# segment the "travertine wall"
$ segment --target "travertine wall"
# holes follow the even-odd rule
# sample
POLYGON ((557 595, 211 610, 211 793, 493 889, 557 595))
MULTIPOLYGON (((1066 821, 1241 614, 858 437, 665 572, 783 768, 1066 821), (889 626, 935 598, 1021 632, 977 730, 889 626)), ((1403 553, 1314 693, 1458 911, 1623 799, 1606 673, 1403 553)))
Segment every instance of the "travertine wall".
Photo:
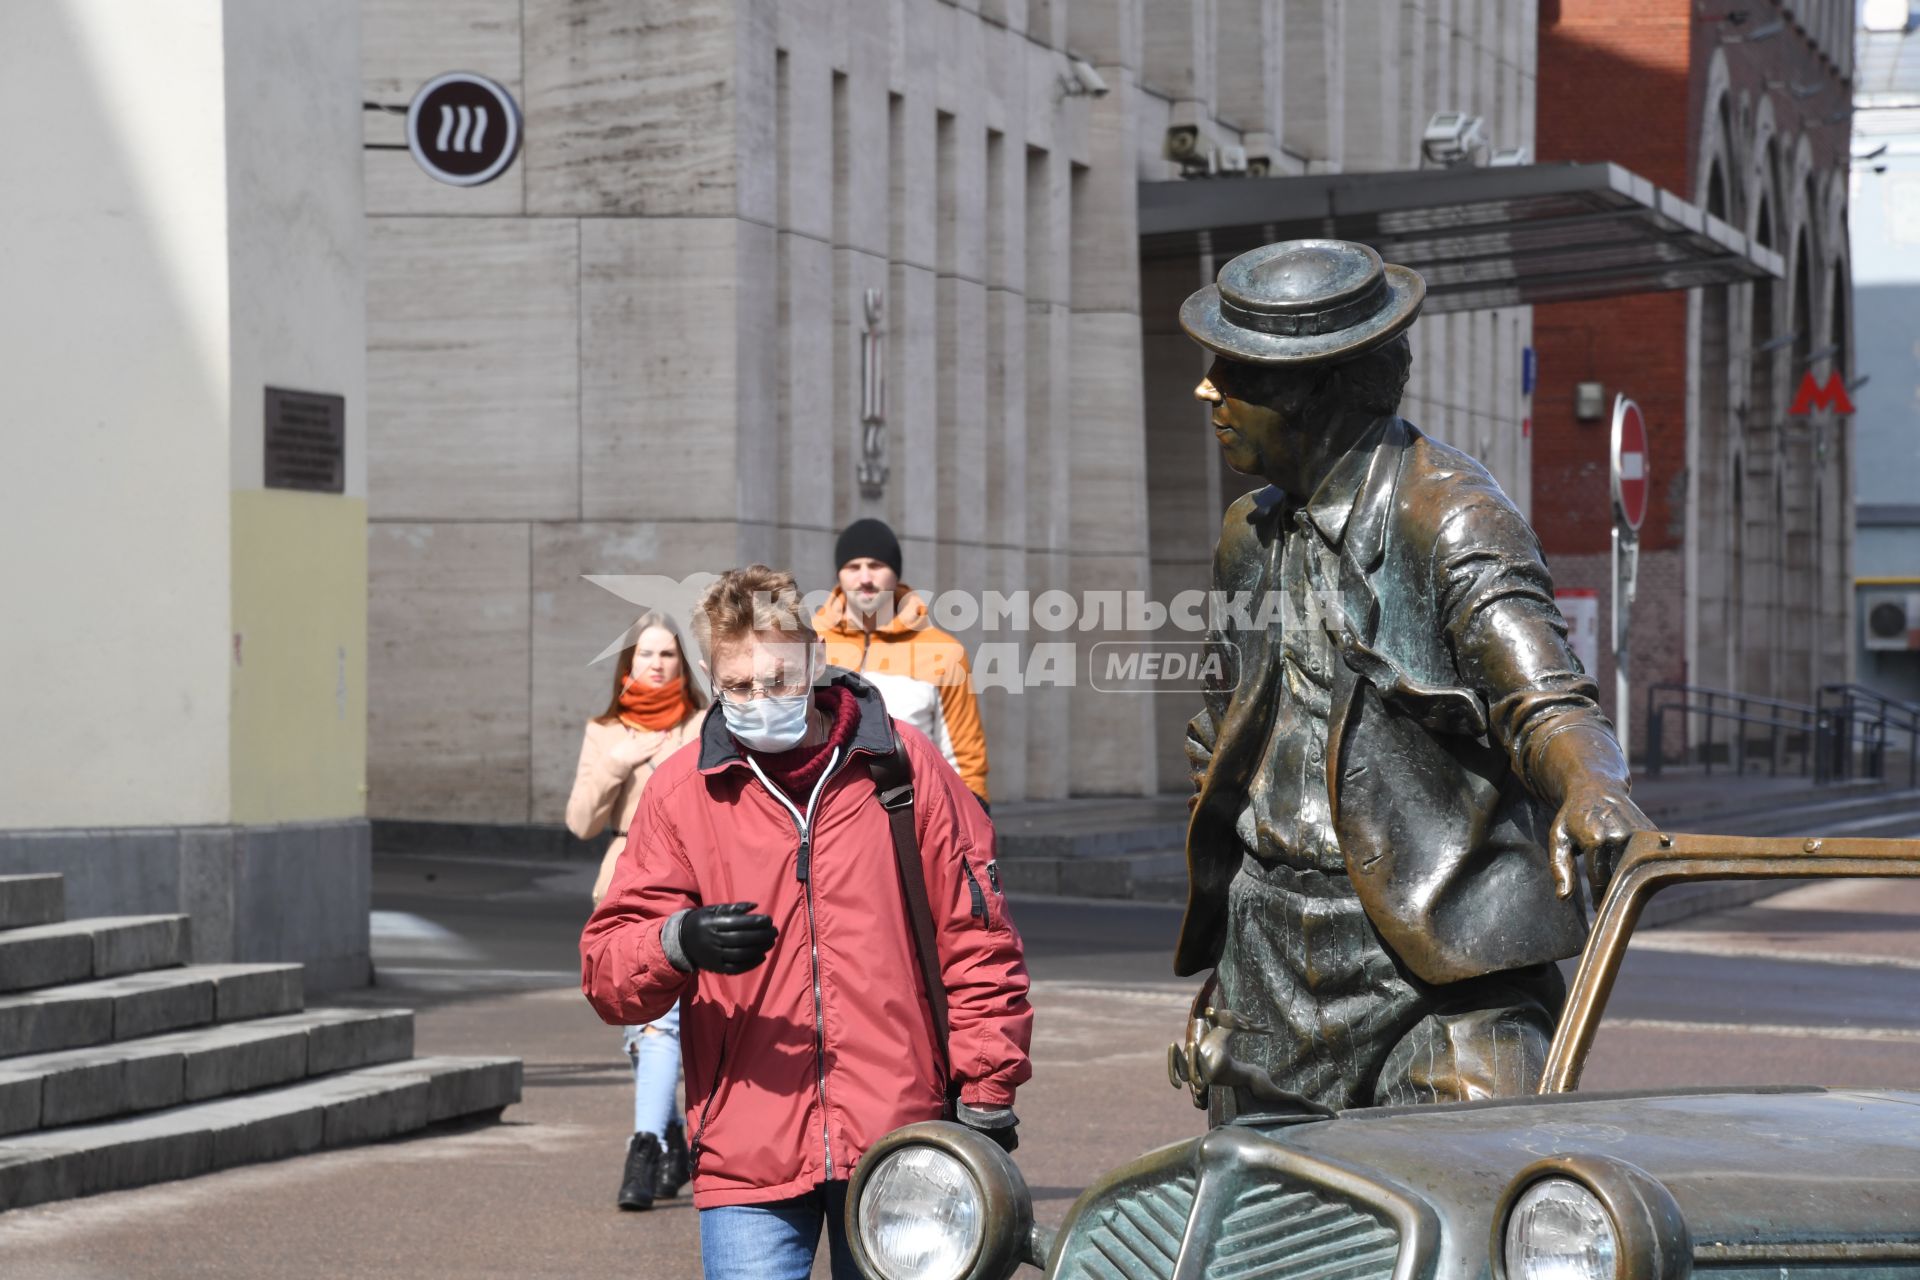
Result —
MULTIPOLYGON (((584 721, 604 702, 608 668, 588 661, 631 621, 634 607, 581 580, 586 573, 682 576, 759 559, 792 566, 808 588, 831 585, 833 533, 855 515, 881 514, 902 534, 907 582, 932 590, 1145 588, 1147 527, 1134 200, 1139 8, 1116 0, 1061 4, 911 0, 601 3, 590 0, 369 0, 365 7, 366 99, 398 106, 431 75, 457 67, 497 77, 527 113, 523 155, 499 182, 471 191, 436 186, 399 151, 368 152, 372 631, 371 806, 376 817, 507 824, 558 821, 584 721), (859 490, 860 336, 867 289, 883 293, 889 480, 878 499, 859 490), (1061 94, 1068 44, 1102 66, 1114 91, 1100 100, 1061 94)), ((1154 789, 1151 704, 1077 688, 985 694, 995 799, 1154 789)), ((393 116, 369 112, 369 140, 397 139, 393 116)))
MULTIPOLYGON (((368 152, 373 672, 370 780, 376 817, 507 824, 558 820, 584 719, 602 703, 608 672, 588 662, 631 620, 632 606, 581 580, 584 573, 684 575, 759 559, 793 566, 807 587, 830 586, 833 533, 856 515, 880 514, 903 536, 906 581, 926 590, 1174 593, 1201 582, 1221 509, 1245 483, 1223 474, 1190 392, 1205 364, 1171 323, 1179 301, 1211 270, 1198 262, 1141 277, 1135 184, 1174 176, 1160 149, 1169 123, 1201 123, 1212 142, 1244 144, 1279 170, 1411 167, 1426 118, 1448 107, 1484 113, 1500 146, 1531 143, 1534 5, 1520 1, 970 0, 651 0, 368 0, 364 10, 366 99, 399 106, 431 75, 457 67, 495 76, 525 105, 525 150, 502 180, 472 191, 434 185, 399 151, 368 152), (889 481, 877 498, 858 485, 865 291, 882 294, 889 481), (1110 89, 1098 98, 1070 92, 1068 51, 1095 67, 1110 89)), ((1140 792, 1185 784, 1177 746, 1189 699, 1095 692, 1082 667, 1078 686, 983 690, 996 800, 1140 792)), ((1527 502, 1518 371, 1529 315, 1522 309, 1421 321, 1407 414, 1481 456, 1527 502)), ((1114 631, 1062 635, 956 628, 970 645, 1075 640, 1083 656, 1114 631)), ((397 140, 396 117, 369 112, 369 139, 397 140)))

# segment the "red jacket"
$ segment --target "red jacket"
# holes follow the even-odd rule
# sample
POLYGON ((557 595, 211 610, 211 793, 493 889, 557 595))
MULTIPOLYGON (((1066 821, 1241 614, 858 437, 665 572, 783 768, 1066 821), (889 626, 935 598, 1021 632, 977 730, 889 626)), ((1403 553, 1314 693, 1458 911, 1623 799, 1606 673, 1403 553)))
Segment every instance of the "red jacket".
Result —
POLYGON ((846 1178, 873 1142, 901 1125, 939 1116, 946 1095, 886 815, 862 760, 900 746, 914 772, 916 827, 950 1006, 948 1056, 964 1102, 983 1107, 1010 1106, 1016 1087, 1030 1077, 1031 1010, 1021 942, 998 887, 993 831, 980 805, 924 735, 887 717, 877 691, 844 672, 835 681, 855 691, 862 715, 846 758, 822 785, 812 821, 808 880, 798 878, 799 833, 793 815, 751 771, 715 705, 697 742, 669 757, 649 782, 609 889, 581 936, 583 991, 605 1022, 626 1026, 656 1019, 679 998, 690 1142, 698 1142, 693 1189, 696 1208, 774 1201, 803 1194, 827 1179, 846 1178), (756 902, 780 932, 764 963, 742 975, 683 974, 666 959, 661 927, 676 913, 705 903, 756 902))

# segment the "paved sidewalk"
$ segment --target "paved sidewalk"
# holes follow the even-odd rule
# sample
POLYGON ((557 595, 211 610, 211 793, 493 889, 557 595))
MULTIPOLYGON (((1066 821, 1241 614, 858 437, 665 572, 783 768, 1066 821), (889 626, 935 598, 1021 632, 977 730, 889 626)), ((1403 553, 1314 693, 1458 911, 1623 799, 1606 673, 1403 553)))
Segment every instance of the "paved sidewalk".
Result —
MULTIPOLYGON (((524 1101, 494 1125, 253 1167, 187 1181, 0 1214, 0 1276, 8 1280, 106 1280, 218 1276, 327 1280, 364 1276, 471 1278, 621 1276, 666 1280, 699 1276, 696 1215, 685 1197, 642 1214, 621 1213, 613 1204, 632 1115, 631 1076, 617 1030, 602 1025, 577 990, 577 939, 592 867, 392 858, 376 865, 376 961, 384 980, 405 985, 346 994, 333 1003, 415 1008, 419 1054, 509 1053, 525 1059, 524 1101)), ((1200 1132, 1203 1117, 1166 1083, 1165 1046, 1180 1029, 1193 984, 1173 980, 1166 956, 1178 912, 1161 906, 1038 904, 1020 907, 1036 981, 1035 1080, 1020 1093, 1023 1167, 1043 1220, 1058 1221, 1088 1176, 1138 1152, 1200 1132)))
MULTIPOLYGON (((685 1199, 644 1214, 621 1214, 612 1204, 632 1100, 617 1033, 599 1023, 575 989, 571 965, 591 867, 399 858, 376 866, 380 965, 389 979, 435 990, 374 989, 353 998, 370 1007, 414 1006, 420 1053, 516 1053, 527 1061, 525 1100, 496 1125, 232 1171, 206 1178, 0 1214, 0 1275, 7 1280, 171 1280, 193 1276, 282 1278, 638 1276, 659 1280, 698 1277, 697 1220, 685 1199)), ((1818 1081, 1915 1086, 1920 885, 1834 884, 1814 887, 1655 938, 1631 955, 1585 1083, 1591 1089, 1738 1081, 1757 1084, 1818 1081)), ((1178 912, 1162 905, 1016 902, 1036 975, 1036 1079, 1021 1092, 1022 1166, 1043 1222, 1057 1223, 1085 1181, 1152 1147, 1199 1133, 1202 1117, 1165 1083, 1165 1043, 1179 1030, 1192 983, 1171 979, 1165 958, 1178 912)))
MULTIPOLYGON (((562 988, 447 1002, 419 1013, 421 1053, 515 1053, 526 1060, 525 1102, 508 1110, 502 1124, 249 1168, 188 1181, 0 1215, 0 1273, 12 1280, 93 1280, 221 1276, 326 1280, 362 1276, 449 1277, 643 1276, 658 1280, 699 1276, 696 1214, 685 1196, 646 1213, 622 1214, 613 1203, 632 1106, 630 1078, 616 1031, 600 1025, 576 990, 562 988)), ((1057 1222, 1089 1173, 1117 1162, 1116 1152, 1134 1153, 1199 1132, 1202 1117, 1168 1087, 1161 1064, 1188 997, 1178 991, 1108 994, 1043 987, 1037 991, 1036 1081, 1021 1093, 1022 1163, 1042 1218, 1057 1222), (1097 1126, 1076 1103, 1088 1095, 1104 1099, 1097 1126)))

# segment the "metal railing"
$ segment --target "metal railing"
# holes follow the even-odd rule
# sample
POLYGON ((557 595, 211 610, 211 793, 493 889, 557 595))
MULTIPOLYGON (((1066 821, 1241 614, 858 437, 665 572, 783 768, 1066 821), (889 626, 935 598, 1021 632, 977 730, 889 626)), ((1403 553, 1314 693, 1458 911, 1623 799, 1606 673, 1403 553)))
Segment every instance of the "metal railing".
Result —
MULTIPOLYGON (((1698 748, 1704 772, 1712 774, 1717 745, 1716 725, 1725 725, 1729 761, 1736 773, 1745 773, 1750 750, 1757 751, 1763 738, 1771 775, 1779 775, 1782 753, 1797 750, 1802 775, 1816 775, 1827 744, 1822 710, 1815 706, 1731 691, 1671 682, 1650 684, 1646 692, 1646 774, 1657 777, 1664 763, 1665 726, 1669 716, 1700 717, 1705 725, 1698 748), (1763 734, 1748 733, 1753 728, 1764 730, 1763 734)), ((1683 741, 1682 760, 1689 748, 1683 741)))
POLYGON ((1770 775, 1779 776, 1784 755, 1794 756, 1800 773, 1818 783, 1885 778, 1888 741, 1906 741, 1908 786, 1920 785, 1920 706, 1851 683, 1822 686, 1815 705, 1673 682, 1649 685, 1646 694, 1646 773, 1656 777, 1664 766, 1669 724, 1680 717, 1684 734, 1695 717, 1702 723, 1699 736, 1687 732, 1679 755, 1682 761, 1695 752, 1703 771, 1710 775, 1723 748, 1727 763, 1737 773, 1746 773, 1749 756, 1764 751, 1770 775))
POLYGON ((1829 751, 1824 780, 1839 781, 1857 777, 1885 779, 1888 743, 1904 738, 1907 751, 1907 786, 1912 789, 1920 779, 1920 705, 1897 699, 1857 684, 1836 683, 1821 687, 1818 703, 1830 724, 1829 751))

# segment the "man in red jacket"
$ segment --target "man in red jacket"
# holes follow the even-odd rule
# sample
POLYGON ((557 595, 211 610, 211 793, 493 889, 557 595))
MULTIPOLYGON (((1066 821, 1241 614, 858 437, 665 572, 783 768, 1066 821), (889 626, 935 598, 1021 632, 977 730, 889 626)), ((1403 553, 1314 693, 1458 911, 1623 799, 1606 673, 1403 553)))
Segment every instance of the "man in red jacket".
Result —
POLYGON ((583 991, 609 1024, 646 1023, 680 1000, 694 1192, 707 1280, 806 1280, 824 1221, 836 1280, 858 1278, 843 1232, 846 1179, 871 1144, 895 1127, 944 1114, 950 1082, 959 1093, 954 1118, 1014 1148, 1014 1090, 1030 1076, 1031 1011, 1021 943, 999 889, 991 824, 955 772, 921 733, 888 717, 878 693, 856 675, 827 668, 791 575, 758 565, 725 574, 704 596, 692 626, 718 696, 697 741, 666 760, 648 784, 608 891, 582 934, 583 991), (879 802, 870 764, 901 752, 914 779, 914 821, 948 1005, 948 1042, 937 1045, 887 814, 879 802))

